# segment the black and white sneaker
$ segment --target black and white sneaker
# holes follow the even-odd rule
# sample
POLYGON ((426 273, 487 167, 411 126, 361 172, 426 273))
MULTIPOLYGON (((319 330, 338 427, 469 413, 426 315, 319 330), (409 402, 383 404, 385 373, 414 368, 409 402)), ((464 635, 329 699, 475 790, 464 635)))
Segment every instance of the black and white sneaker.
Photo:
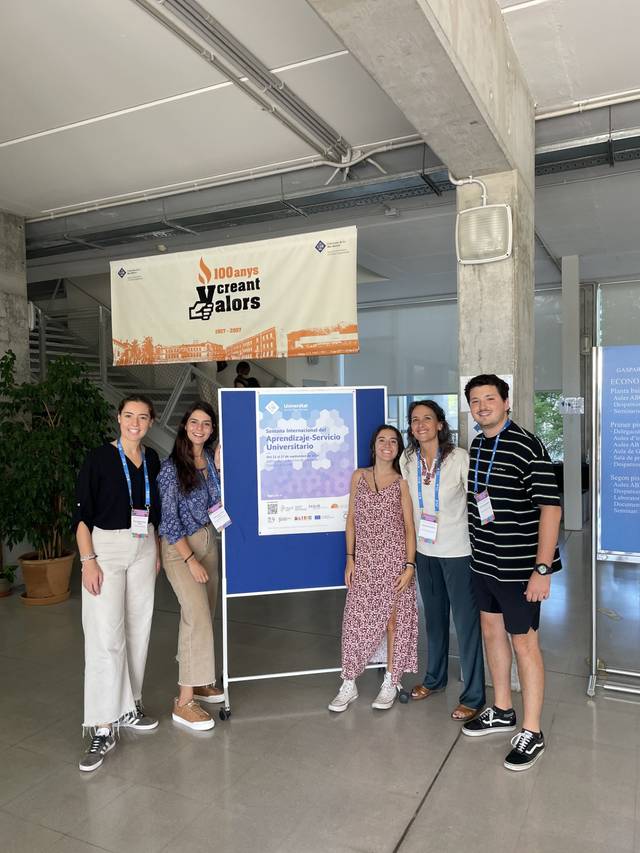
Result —
POLYGON ((106 753, 113 749, 116 744, 115 738, 112 729, 105 727, 97 729, 87 750, 80 760, 79 765, 79 770, 88 772, 94 770, 102 765, 106 753))
POLYGON ((524 728, 515 736, 510 740, 513 748, 506 757, 504 761, 505 768, 515 771, 520 771, 528 769, 533 766, 542 754, 545 748, 545 743, 542 731, 536 734, 524 728))
POLYGON ((127 714, 121 719, 119 724, 121 727, 130 728, 141 731, 157 729, 159 723, 157 719, 149 716, 145 713, 141 701, 136 701, 136 710, 127 714))
POLYGON ((475 737, 497 733, 510 732, 515 731, 516 727, 516 715, 514 710, 502 711, 493 706, 485 708, 483 712, 474 719, 467 722, 462 726, 462 731, 464 735, 475 737))

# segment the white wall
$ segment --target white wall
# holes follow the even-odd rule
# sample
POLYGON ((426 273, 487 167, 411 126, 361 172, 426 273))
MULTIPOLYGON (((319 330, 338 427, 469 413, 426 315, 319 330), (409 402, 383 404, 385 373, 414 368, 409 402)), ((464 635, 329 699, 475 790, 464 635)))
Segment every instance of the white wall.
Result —
MULTIPOLYGON (((458 393, 458 324, 457 305, 454 301, 359 310, 360 352, 356 355, 345 357, 345 384, 353 385, 385 384, 392 395, 458 393)), ((535 390, 561 390, 561 294, 559 290, 536 292, 534 305, 535 333, 535 390)))

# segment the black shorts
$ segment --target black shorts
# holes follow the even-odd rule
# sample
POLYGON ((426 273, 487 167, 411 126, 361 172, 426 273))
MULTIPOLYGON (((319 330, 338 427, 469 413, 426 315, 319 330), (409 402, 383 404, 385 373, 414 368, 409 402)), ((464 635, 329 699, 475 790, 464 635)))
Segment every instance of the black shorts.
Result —
POLYGON ((540 602, 528 602, 525 597, 528 582, 504 582, 498 581, 492 577, 472 572, 473 587, 478 606, 481 611, 492 613, 502 613, 506 631, 510 634, 526 634, 532 628, 537 631, 539 627, 540 615, 540 602))

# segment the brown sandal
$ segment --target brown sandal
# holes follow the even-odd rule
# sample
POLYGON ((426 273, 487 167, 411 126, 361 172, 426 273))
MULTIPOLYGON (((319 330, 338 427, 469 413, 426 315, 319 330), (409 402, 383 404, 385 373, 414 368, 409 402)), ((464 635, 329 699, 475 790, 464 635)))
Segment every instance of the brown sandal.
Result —
POLYGON ((418 684, 413 687, 411 694, 411 698, 417 701, 425 699, 436 693, 441 692, 441 690, 436 690, 425 687, 423 684, 418 684))
POLYGON ((464 705, 460 704, 452 711, 451 716, 452 719, 458 722, 466 722, 474 718, 478 713, 480 709, 474 709, 464 705))

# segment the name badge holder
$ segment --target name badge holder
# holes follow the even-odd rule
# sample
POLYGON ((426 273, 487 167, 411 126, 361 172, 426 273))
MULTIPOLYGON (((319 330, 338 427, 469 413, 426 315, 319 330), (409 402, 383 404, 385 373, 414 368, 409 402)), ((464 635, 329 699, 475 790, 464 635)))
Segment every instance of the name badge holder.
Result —
POLYGON ((222 504, 218 502, 208 509, 208 514, 211 522, 218 532, 221 531, 232 523, 228 514, 222 504))
MULTIPOLYGON (((220 501, 209 507, 207 511, 211 522, 217 531, 220 532, 232 523, 228 514, 220 501)), ((220 485, 219 478, 215 469, 212 465, 210 460, 208 460, 209 475, 218 486, 218 492, 220 492, 220 485)))
POLYGON ((485 479, 485 489, 479 490, 479 474, 480 452, 482 445, 483 439, 481 439, 477 450, 475 466, 474 481, 474 497, 477 504, 481 525, 483 526, 495 520, 495 516, 488 491, 489 482, 492 469, 501 434, 512 422, 508 420, 498 434, 495 439, 491 456, 485 479))
POLYGON ((417 459, 417 478, 418 498, 421 515, 418 532, 418 539, 424 545, 436 543, 438 524, 437 518, 439 511, 439 495, 441 468, 440 450, 436 459, 435 466, 436 471, 434 489, 434 515, 427 513, 424 509, 424 503, 422 489, 422 481, 421 458, 417 459))
POLYGON ((131 522, 130 527, 132 536, 136 538, 141 538, 146 536, 148 532, 149 517, 150 511, 150 485, 145 455, 142 449, 144 481, 145 483, 145 509, 135 509, 133 506, 133 500, 131 478, 122 444, 119 438, 117 444, 129 493, 131 512, 131 522))

